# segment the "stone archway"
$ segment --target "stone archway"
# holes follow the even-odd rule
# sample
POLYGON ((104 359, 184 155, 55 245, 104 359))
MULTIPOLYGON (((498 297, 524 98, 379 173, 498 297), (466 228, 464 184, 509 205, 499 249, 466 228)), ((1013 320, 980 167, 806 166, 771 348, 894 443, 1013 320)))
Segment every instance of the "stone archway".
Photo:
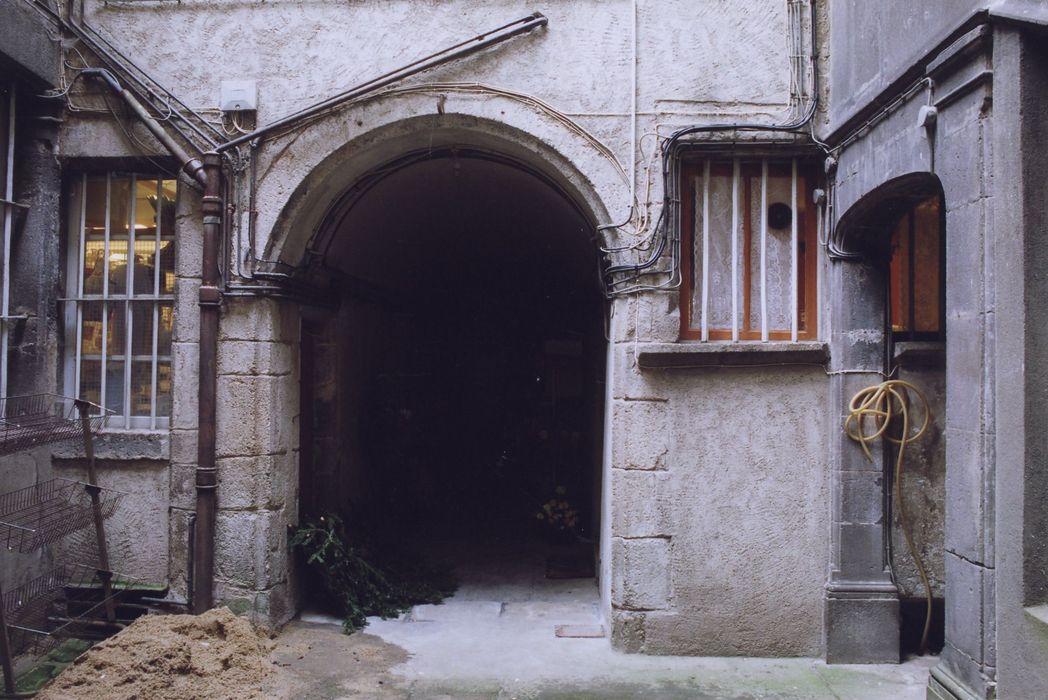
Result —
MULTIPOLYGON (((906 470, 909 480, 902 496, 922 538, 921 547, 936 602, 932 640, 942 637, 942 598, 950 602, 945 581, 943 537, 947 454, 944 443, 948 427, 945 360, 947 290, 942 266, 946 203, 938 177, 930 173, 911 173, 888 180, 861 198, 841 216, 829 245, 834 256, 830 271, 830 294, 833 301, 834 330, 830 341, 833 370, 831 401, 842 413, 855 392, 890 378, 908 380, 927 393, 934 417, 926 440, 909 448, 906 470), (933 212, 929 230, 916 233, 934 238, 936 332, 919 335, 897 318, 900 278, 908 273, 897 263, 912 252, 894 250, 898 233, 914 241, 913 212, 925 207, 933 212), (932 503, 934 512, 918 509, 918 504, 932 503)), ((919 640, 924 621, 924 590, 905 545, 894 506, 891 462, 895 453, 878 445, 871 463, 856 445, 841 432, 835 440, 833 543, 830 580, 827 586, 827 659, 832 662, 896 662, 915 634, 919 640)), ((906 278, 902 280, 912 295, 913 279, 906 278)))
MULTIPOLYGON (((601 521, 604 416, 605 306, 593 215, 553 177, 516 157, 478 146, 468 136, 465 143, 401 153, 354 180, 328 207, 307 247, 312 255, 300 274, 330 283, 340 298, 339 310, 303 324, 303 400, 309 424, 303 421, 300 509, 307 512, 369 511, 369 521, 395 530, 401 542, 443 536, 426 545, 452 557, 467 558, 468 571, 497 565, 504 576, 515 565, 535 558, 534 526, 544 503, 556 497, 570 502, 576 531, 585 540, 572 556, 586 558, 594 576, 601 521)), ((534 584, 535 571, 519 573, 534 584)))

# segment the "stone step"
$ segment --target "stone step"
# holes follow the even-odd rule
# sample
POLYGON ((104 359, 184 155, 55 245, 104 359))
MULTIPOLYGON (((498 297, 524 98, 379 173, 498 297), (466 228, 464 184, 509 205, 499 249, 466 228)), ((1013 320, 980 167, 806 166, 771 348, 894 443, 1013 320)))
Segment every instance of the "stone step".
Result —
POLYGON ((450 600, 438 605, 428 604, 415 606, 404 618, 404 622, 437 622, 460 621, 495 620, 499 618, 503 612, 504 604, 498 601, 460 601, 450 600))

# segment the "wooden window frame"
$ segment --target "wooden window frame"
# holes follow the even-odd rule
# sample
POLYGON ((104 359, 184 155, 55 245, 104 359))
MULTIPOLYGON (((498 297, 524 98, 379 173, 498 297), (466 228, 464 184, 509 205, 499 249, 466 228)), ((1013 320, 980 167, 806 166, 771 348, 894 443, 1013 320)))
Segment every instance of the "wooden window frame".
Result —
MULTIPOLYGON (((709 155, 689 156, 681 158, 678 176, 680 197, 681 231, 680 339, 685 340, 704 340, 702 329, 692 323, 692 300, 697 284, 693 262, 697 242, 694 182, 704 176, 705 162, 710 160, 710 176, 733 176, 734 160, 739 160, 740 178, 739 206, 741 217, 741 252, 737 255, 741 268, 737 335, 732 328, 707 328, 706 341, 761 341, 765 338, 761 328, 752 328, 751 297, 756 269, 752 259, 751 242, 754 235, 760 235, 759 224, 751 221, 752 198, 760 193, 754 193, 750 183, 754 176, 759 176, 764 162, 775 166, 790 165, 795 157, 797 162, 797 281, 797 341, 809 341, 818 339, 818 273, 817 264, 818 238, 817 215, 811 203, 811 192, 820 180, 816 166, 800 156, 753 154, 725 156, 714 153, 709 155)), ((767 333, 767 341, 793 341, 793 329, 769 329, 767 333)))
POLYGON ((888 263, 888 302, 887 325, 893 342, 942 342, 945 338, 946 327, 945 304, 946 293, 945 274, 946 245, 943 207, 941 198, 937 196, 913 204, 899 218, 890 234, 890 249, 888 263), (917 250, 917 239, 920 233, 917 223, 917 209, 933 200, 936 204, 937 218, 937 256, 935 263, 937 270, 937 305, 936 314, 937 330, 917 330, 917 293, 922 271, 918 271, 917 250), (905 229, 905 255, 897 267, 893 251, 898 233, 905 229), (906 286, 906 309, 896 309, 896 284, 906 286), (896 312, 905 314, 905 326, 897 330, 895 326, 896 312))

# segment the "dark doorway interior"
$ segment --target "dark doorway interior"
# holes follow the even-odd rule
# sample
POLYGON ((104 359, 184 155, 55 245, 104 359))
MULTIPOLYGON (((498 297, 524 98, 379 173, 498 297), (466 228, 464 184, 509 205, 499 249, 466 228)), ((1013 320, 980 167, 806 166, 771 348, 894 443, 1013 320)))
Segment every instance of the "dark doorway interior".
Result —
POLYGON ((303 465, 304 509, 363 514, 385 534, 459 560, 526 550, 544 533, 543 505, 553 499, 568 504, 558 512, 574 512, 572 540, 596 542, 599 526, 605 354, 604 304, 591 225, 573 203, 545 179, 501 158, 469 151, 445 151, 412 157, 382 169, 353 189, 335 209, 322 260, 342 295, 339 312, 309 329, 314 399, 304 415, 312 423, 310 465, 303 465))

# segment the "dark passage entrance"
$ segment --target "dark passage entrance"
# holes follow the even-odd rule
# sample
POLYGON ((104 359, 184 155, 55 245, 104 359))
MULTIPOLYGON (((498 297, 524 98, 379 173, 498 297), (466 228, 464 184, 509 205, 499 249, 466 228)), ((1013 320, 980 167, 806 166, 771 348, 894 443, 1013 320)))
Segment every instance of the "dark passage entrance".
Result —
POLYGON ((334 316, 309 325, 304 343, 311 347, 312 401, 304 416, 310 423, 309 464, 303 464, 303 510, 366 513, 370 524, 388 534, 460 560, 509 556, 546 537, 551 515, 575 543, 598 540, 605 352, 604 304, 591 223, 564 194, 542 177, 500 157, 469 151, 443 151, 413 156, 383 168, 359 183, 332 210, 328 235, 319 243, 325 270, 340 291, 342 305, 334 316))

